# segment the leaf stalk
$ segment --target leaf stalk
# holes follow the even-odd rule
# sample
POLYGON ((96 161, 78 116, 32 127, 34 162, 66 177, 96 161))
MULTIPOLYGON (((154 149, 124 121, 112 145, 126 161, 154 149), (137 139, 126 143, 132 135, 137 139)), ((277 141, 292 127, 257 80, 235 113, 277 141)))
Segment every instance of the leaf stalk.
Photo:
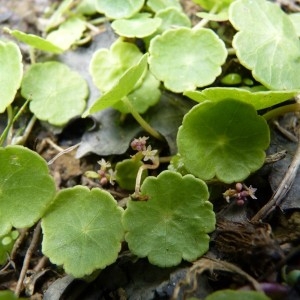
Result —
POLYGON ((152 136, 159 140, 164 141, 164 137, 149 124, 136 110, 132 105, 128 98, 126 97, 125 96, 122 100, 128 107, 130 111, 130 112, 134 118, 140 125, 140 126, 152 136))

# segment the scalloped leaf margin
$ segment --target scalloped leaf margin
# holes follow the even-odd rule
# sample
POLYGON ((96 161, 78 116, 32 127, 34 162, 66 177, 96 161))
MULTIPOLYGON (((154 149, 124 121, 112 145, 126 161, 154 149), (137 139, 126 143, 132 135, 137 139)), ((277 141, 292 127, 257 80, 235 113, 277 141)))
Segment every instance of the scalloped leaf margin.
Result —
POLYGON ((53 203, 45 215, 42 219, 42 227, 44 236, 42 246, 43 253, 48 256, 53 263, 63 266, 66 272, 76 277, 82 277, 91 273, 97 269, 102 269, 111 264, 117 259, 121 246, 124 234, 124 230, 121 221, 123 209, 119 207, 114 199, 108 192, 95 188, 90 191, 87 187, 79 186, 62 190, 58 193, 53 203))
POLYGON ((159 80, 163 81, 166 88, 174 92, 180 93, 186 90, 191 90, 211 84, 221 72, 221 65, 225 62, 227 55, 227 51, 224 43, 212 30, 203 28, 196 30, 188 28, 167 29, 162 35, 157 36, 151 40, 149 48, 149 65, 152 72, 159 80))
POLYGON ((208 88, 201 91, 185 91, 184 95, 200 103, 206 100, 215 101, 221 101, 225 99, 234 99, 248 103, 254 106, 256 110, 264 109, 281 103, 290 99, 294 97, 299 94, 300 90, 278 91, 266 91, 252 92, 246 89, 236 88, 214 87, 212 88, 208 88))
POLYGON ((57 126, 61 126, 67 123, 72 118, 82 113, 86 104, 85 100, 89 94, 87 83, 80 75, 80 74, 72 70, 64 64, 53 61, 42 63, 37 63, 31 66, 27 71, 24 76, 21 88, 21 94, 26 98, 31 98, 30 106, 30 110, 35 114, 38 119, 46 121, 57 126))
POLYGON ((23 74, 23 70, 22 57, 19 47, 14 43, 10 42, 5 43, 0 41, 0 94, 0 113, 3 113, 8 105, 10 105, 13 101, 17 91, 21 84, 23 74))
POLYGON ((170 171, 162 171, 157 178, 150 176, 146 178, 142 185, 141 190, 142 195, 148 197, 148 201, 129 201, 123 217, 123 223, 126 233, 125 238, 131 251, 139 257, 148 257, 150 263, 162 267, 170 267, 179 264, 183 258, 188 261, 192 261, 204 254, 208 250, 209 244, 209 237, 207 233, 212 232, 215 227, 215 216, 212 205, 208 200, 209 195, 207 185, 201 180, 196 178, 190 174, 183 177, 178 173, 170 171))
POLYGON ((300 89, 299 79, 300 75, 300 42, 293 24, 287 15, 274 3, 264 0, 238 0, 233 2, 229 9, 229 19, 232 24, 239 32, 234 36, 232 44, 236 50, 236 54, 240 62, 247 68, 251 70, 254 78, 270 89, 279 90, 285 90, 300 89))
POLYGON ((221 181, 227 183, 242 181, 248 177, 253 172, 257 170, 263 165, 265 158, 265 150, 268 146, 270 141, 270 134, 268 125, 265 119, 257 114, 256 110, 252 105, 239 101, 231 99, 227 99, 219 102, 206 101, 195 106, 185 115, 182 125, 179 129, 177 137, 178 152, 180 153, 186 169, 194 175, 204 180, 209 180, 216 177, 221 181))
POLYGON ((5 148, 0 148, 0 236, 9 232, 12 227, 21 228, 30 227, 41 218, 47 208, 55 195, 55 186, 53 178, 49 174, 48 167, 45 161, 36 153, 22 146, 8 146, 5 148))

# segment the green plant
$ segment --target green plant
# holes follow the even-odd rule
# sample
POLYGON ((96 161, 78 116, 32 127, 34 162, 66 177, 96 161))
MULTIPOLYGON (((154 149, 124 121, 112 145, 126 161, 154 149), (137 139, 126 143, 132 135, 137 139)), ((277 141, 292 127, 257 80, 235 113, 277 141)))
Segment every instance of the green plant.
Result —
POLYGON ((14 228, 31 227, 41 218, 43 233, 42 251, 53 263, 64 266, 65 271, 77 277, 82 277, 113 263, 117 258, 124 238, 131 252, 139 257, 147 257, 151 263, 163 267, 178 265, 182 259, 192 262, 209 250, 209 234, 214 230, 216 219, 212 205, 209 201, 208 181, 217 181, 228 184, 245 180, 252 173, 260 169, 265 162, 265 153, 270 141, 268 119, 288 110, 300 110, 298 105, 281 107, 262 116, 260 110, 269 109, 290 99, 299 93, 299 61, 300 49, 297 32, 287 14, 274 4, 264 0, 208 1, 194 1, 210 12, 200 16, 206 17, 193 27, 177 1, 134 1, 97 1, 88 10, 101 12, 112 21, 112 28, 121 36, 107 49, 100 49, 93 54, 89 69, 95 85, 102 95, 86 108, 85 101, 88 95, 87 83, 81 76, 62 63, 54 61, 36 62, 33 49, 57 54, 66 51, 83 37, 91 18, 82 15, 86 10, 78 6, 72 15, 67 14, 68 1, 64 1, 50 21, 44 38, 14 30, 6 30, 15 38, 31 47, 32 65, 23 73, 22 57, 19 48, 12 42, 0 42, 0 113, 7 111, 8 123, 0 138, 0 236, 4 237, 14 228), (101 160, 98 172, 88 172, 86 176, 98 179, 102 186, 115 182, 125 190, 134 191, 124 212, 108 191, 77 186, 56 192, 53 179, 48 173, 47 165, 37 153, 22 146, 15 146, 8 136, 27 103, 34 118, 62 128, 71 118, 80 115, 84 117, 100 112, 109 117, 108 107, 118 111, 116 127, 122 126, 127 114, 131 114, 137 122, 135 129, 130 132, 128 140, 143 131, 152 138, 151 143, 144 137, 136 140, 133 149, 138 152, 132 157, 117 162, 114 167, 116 173, 101 160), (194 101, 192 109, 168 99, 166 111, 170 112, 175 103, 184 117, 178 132, 173 123, 175 113, 165 114, 156 119, 153 112, 162 102, 166 90, 171 93, 182 94, 194 101), (233 50, 228 48, 228 38, 209 26, 211 20, 221 21, 226 18, 236 30, 232 39, 233 50), (235 55, 240 68, 244 66, 253 77, 245 78, 242 72, 231 83, 227 80, 233 74, 229 66, 230 57, 235 55), (169 170, 159 170, 161 145, 168 146, 173 157, 169 170), (19 111, 15 99, 19 87, 24 104, 19 111), (137 46, 135 38, 143 39, 145 50, 141 51, 137 46), (62 14, 66 17, 65 23, 56 22, 62 14), (156 177, 147 175, 154 169, 159 173, 156 177), (226 87, 218 86, 223 77, 226 87))

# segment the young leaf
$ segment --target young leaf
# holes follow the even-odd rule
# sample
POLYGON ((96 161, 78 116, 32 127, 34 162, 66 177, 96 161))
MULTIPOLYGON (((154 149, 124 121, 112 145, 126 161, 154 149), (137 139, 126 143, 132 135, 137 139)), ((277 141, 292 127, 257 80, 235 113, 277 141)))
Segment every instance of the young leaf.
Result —
POLYGON ((101 97, 95 101, 92 105, 83 115, 85 118, 89 114, 91 114, 112 106, 124 97, 128 95, 135 87, 138 82, 145 73, 147 69, 147 61, 148 55, 144 54, 137 64, 128 69, 121 77, 116 85, 112 89, 107 92, 101 97))
POLYGON ((208 180, 216 177, 221 181, 227 183, 242 181, 249 176, 250 173, 256 171, 263 165, 265 158, 265 150, 269 144, 269 128, 264 118, 258 115, 254 107, 246 103, 240 101, 229 99, 217 102, 206 101, 195 106, 185 115, 182 125, 179 129, 177 138, 178 150, 182 157, 186 169, 196 176, 204 180, 208 180))
POLYGON ((47 40, 36 35, 32 34, 27 34, 18 30, 12 30, 6 29, 10 34, 20 41, 32 47, 40 50, 58 54, 62 53, 64 50, 58 46, 47 40))
POLYGON ((188 91, 184 92, 184 95, 198 102, 202 102, 206 100, 217 101, 221 101, 225 99, 234 99, 245 102, 251 104, 258 110, 270 107, 288 100, 294 97, 299 94, 299 90, 289 91, 268 91, 252 92, 248 90, 244 89, 236 88, 230 88, 217 87, 213 88, 208 88, 201 91, 188 91))
POLYGON ((101 13, 103 13, 109 18, 114 19, 129 18, 135 14, 141 9, 144 4, 144 0, 95 0, 96 5, 96 9, 101 13))
POLYGON ((75 187, 66 189, 59 192, 53 203, 45 215, 42 220, 42 227, 44 236, 42 246, 43 253, 48 256, 53 263, 63 266, 66 272, 76 277, 82 277, 93 272, 94 270, 104 268, 115 261, 121 248, 121 242, 123 238, 124 232, 121 221, 123 210, 119 207, 114 199, 108 192, 96 188, 91 190, 82 186, 75 187))
POLYGON ((221 290, 214 292, 205 298, 205 300, 241 300, 239 299, 248 300, 272 300, 262 292, 253 291, 235 290, 226 289, 228 290, 221 290))
POLYGON ((293 24, 287 15, 282 11, 278 5, 265 0, 237 0, 230 6, 229 13, 229 19, 233 26, 239 31, 234 37, 233 42, 233 46, 236 50, 236 54, 242 64, 251 70, 254 78, 270 89, 284 90, 299 89, 300 85, 299 79, 300 75, 300 43, 295 29, 293 24))
POLYGON ((174 92, 182 92, 186 90, 193 90, 199 87, 208 85, 214 81, 216 77, 221 73, 221 65, 226 61, 227 53, 224 43, 211 29, 203 29, 194 30, 187 28, 179 28, 165 31, 162 35, 157 36, 151 40, 149 50, 150 55, 149 60, 150 69, 155 76, 165 84, 166 88, 174 92))
POLYGON ((12 227, 21 228, 32 226, 43 214, 50 203, 53 199, 55 192, 55 185, 53 180, 49 174, 46 162, 35 152, 21 146, 8 146, 5 148, 0 148, 0 232, 0 236, 9 232, 12 227))
POLYGON ((89 69, 94 83, 98 89, 102 92, 106 92, 114 87, 118 82, 124 73, 126 71, 131 67, 137 63, 142 56, 141 52, 136 45, 128 42, 125 42, 120 39, 116 40, 109 49, 100 49, 94 53, 91 61, 89 69))
MULTIPOLYGON (((136 179, 139 168, 144 164, 139 160, 129 159, 125 159, 125 160, 118 162, 115 169, 116 171, 116 180, 119 186, 124 189, 131 191, 133 191, 135 188, 136 179)), ((142 181, 145 179, 148 173, 145 169, 142 174, 142 181)))
POLYGON ((131 251, 139 257, 147 257, 151 263, 162 267, 169 267, 174 266, 180 263, 182 259, 192 261, 204 254, 208 250, 209 238, 208 233, 214 230, 215 226, 215 216, 212 205, 208 200, 209 195, 207 185, 202 181, 189 174, 183 177, 178 173, 170 171, 163 171, 157 178, 153 177, 147 177, 142 185, 141 190, 142 195, 149 197, 147 201, 129 201, 127 208, 123 216, 123 222, 126 233, 125 238, 131 251))
POLYGON ((66 50, 70 48, 74 43, 80 39, 86 27, 85 22, 80 19, 81 18, 76 17, 72 17, 67 20, 63 23, 61 24, 57 30, 53 31, 47 36, 46 40, 47 40, 60 47, 61 49, 66 50))
POLYGON ((23 74, 23 70, 22 57, 21 53, 17 45, 11 42, 4 43, 0 41, 0 66, 1 64, 0 73, 0 113, 3 113, 8 105, 9 105, 13 102, 15 95, 17 91, 20 86, 23 74))
POLYGON ((151 18, 151 14, 147 13, 140 13, 135 15, 129 19, 120 19, 116 20, 112 23, 112 27, 118 35, 133 38, 133 37, 142 38, 150 35, 154 33, 160 25, 161 23, 161 19, 157 18, 151 18))
POLYGON ((73 117, 82 113, 85 106, 85 99, 88 94, 88 87, 86 81, 77 73, 71 70, 65 65, 61 63, 52 61, 54 62, 37 63, 31 66, 27 71, 23 79, 21 91, 22 95, 26 98, 31 98, 30 109, 36 116, 39 119, 47 121, 52 124, 57 126, 61 126, 68 122, 73 117))

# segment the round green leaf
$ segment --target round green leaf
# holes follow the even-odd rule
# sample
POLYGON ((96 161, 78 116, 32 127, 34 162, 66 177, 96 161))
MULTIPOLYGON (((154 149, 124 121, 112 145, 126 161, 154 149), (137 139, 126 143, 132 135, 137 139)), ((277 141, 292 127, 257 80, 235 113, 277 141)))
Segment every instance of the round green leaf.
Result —
POLYGON ((9 232, 12 227, 23 228, 32 226, 43 214, 50 203, 53 199, 55 192, 55 185, 53 180, 48 171, 48 167, 45 161, 36 153, 22 146, 8 146, 5 148, 0 148, 0 232, 0 236, 9 232))
POLYGON ((160 25, 161 23, 161 19, 157 18, 151 18, 151 15, 148 13, 140 13, 135 15, 131 18, 129 19, 122 19, 116 20, 112 23, 112 27, 116 32, 118 35, 128 37, 133 37, 142 38, 150 35, 154 33, 160 25))
POLYGON ((0 73, 0 113, 3 113, 8 105, 10 105, 13 101, 16 93, 21 83, 23 72, 22 56, 18 46, 11 42, 5 43, 0 41, 0 66, 1 64, 0 73))
POLYGON ((113 197, 108 192, 96 188, 91 190, 82 186, 77 186, 59 192, 53 203, 42 220, 42 227, 44 236, 42 246, 43 253, 49 257, 52 262, 58 265, 62 265, 67 273, 71 274, 75 277, 82 277, 93 272, 95 269, 102 269, 116 260, 121 247, 121 243, 124 233, 121 218, 123 211, 117 204, 113 197))
POLYGON ((251 104, 258 110, 267 108, 283 102, 288 100, 294 97, 299 94, 299 90, 285 91, 266 91, 252 92, 248 90, 244 89, 236 88, 215 87, 211 88, 208 88, 201 91, 187 91, 183 94, 198 102, 202 102, 206 100, 217 101, 221 101, 225 99, 234 99, 245 102, 251 104))
POLYGON ((240 299, 247 300, 272 300, 262 292, 253 291, 235 290, 226 289, 228 290, 220 290, 213 293, 206 297, 205 300, 242 300, 240 299))
POLYGON ((149 45, 151 41, 156 35, 160 34, 169 29, 180 27, 191 27, 191 21, 187 15, 177 8, 172 6, 158 11, 155 15, 155 17, 161 19, 161 24, 155 32, 151 35, 145 38, 144 39, 145 45, 148 50, 149 46, 149 45))
POLYGON ((131 251, 139 257, 147 257, 151 263, 162 267, 169 267, 174 266, 180 263, 182 259, 192 261, 204 254, 208 250, 209 244, 209 238, 208 233, 214 230, 215 226, 215 217, 212 205, 208 200, 209 195, 207 185, 202 181, 189 174, 183 177, 178 173, 170 171, 163 171, 157 178, 153 177, 147 177, 142 185, 141 190, 142 195, 148 197, 148 201, 129 201, 128 205, 123 217, 123 222, 126 233, 125 238, 131 251))
POLYGON ((253 106, 240 101, 229 99, 217 102, 206 101, 195 106, 185 115, 182 125, 179 129, 177 138, 178 150, 182 157, 186 169, 196 176, 202 179, 207 180, 217 177, 221 181, 227 183, 242 181, 249 176, 250 173, 256 171, 263 165, 265 158, 265 150, 269 144, 269 128, 264 118, 258 115, 253 106))
POLYGON ((110 49, 100 49, 94 53, 90 65, 90 72, 92 76, 93 81, 96 86, 101 92, 105 92, 113 88, 124 73, 126 71, 131 67, 137 63, 142 56, 142 54, 138 47, 131 43, 125 42, 119 39, 113 43, 110 49))
POLYGON ((142 8, 144 4, 144 0, 95 0, 96 5, 96 9, 101 13, 104 13, 108 18, 117 19, 125 18, 129 18, 135 14, 142 8))
POLYGON ((300 84, 299 80, 300 74, 300 62, 299 58, 300 48, 300 43, 295 29, 293 24, 287 15, 282 11, 278 5, 264 0, 238 0, 231 5, 229 11, 229 19, 233 26, 239 31, 234 37, 233 42, 233 46, 236 50, 236 54, 242 64, 246 67, 252 70, 253 77, 270 89, 284 90, 300 88, 300 84))
POLYGON ((31 98, 30 106, 30 110, 35 114, 38 119, 46 121, 54 125, 61 126, 68 122, 71 118, 81 114, 85 106, 85 99, 88 94, 88 87, 86 81, 77 73, 71 70, 64 64, 57 62, 47 62, 45 63, 38 63, 31 66, 26 73, 23 79, 21 93, 26 98, 31 98))
POLYGON ((227 56, 227 52, 223 42, 211 29, 203 29, 193 30, 189 28, 179 28, 165 31, 162 35, 157 36, 151 40, 149 50, 150 55, 149 60, 150 69, 155 76, 165 84, 166 88, 174 92, 182 92, 186 90, 193 90, 199 87, 211 84, 221 72, 221 65, 224 63, 227 56))

